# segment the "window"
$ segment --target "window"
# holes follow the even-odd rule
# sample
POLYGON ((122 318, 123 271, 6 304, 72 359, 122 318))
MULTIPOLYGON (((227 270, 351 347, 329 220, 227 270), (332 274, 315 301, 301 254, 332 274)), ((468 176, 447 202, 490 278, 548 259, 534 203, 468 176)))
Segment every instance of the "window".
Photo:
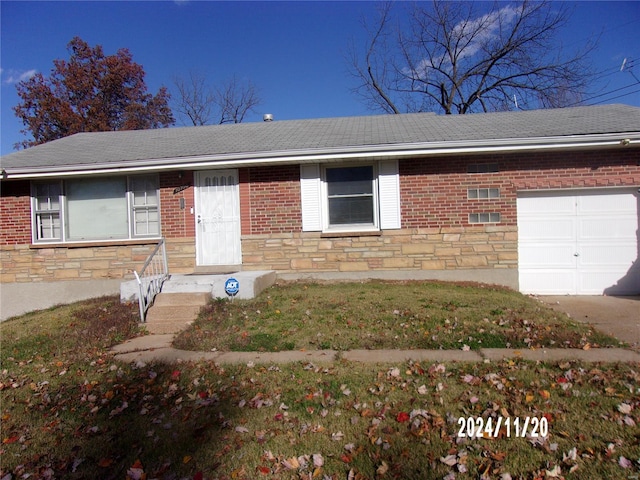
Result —
POLYGON ((366 225, 371 226, 375 225, 374 214, 374 182, 372 166, 356 166, 358 167, 326 168, 326 178, 328 206, 329 227, 349 225, 366 225))
POLYGON ((44 240, 57 240, 61 239, 61 223, 60 202, 61 186, 60 182, 53 183, 37 184, 34 189, 33 207, 34 211, 34 229, 36 233, 36 238, 44 240))
POLYGON ((398 160, 385 160, 370 164, 335 165, 305 164, 300 165, 300 184, 302 215, 302 231, 337 232, 355 232, 385 229, 401 229, 399 171, 398 160))
POLYGON ((132 201, 134 236, 157 235, 160 233, 158 202, 157 182, 154 177, 146 176, 130 177, 130 185, 132 201))
POLYGON ((484 212, 482 213, 473 213, 469 214, 469 224, 490 223, 500 223, 500 212, 484 212))
POLYGON ((478 199, 482 200, 487 199, 493 199, 500 198, 500 190, 497 188, 469 188, 468 191, 468 199, 478 199))
POLYGON ((156 236, 160 234, 158 180, 157 175, 142 175, 144 176, 85 178, 33 184, 33 202, 34 242, 56 241, 78 241, 124 239, 149 236, 156 236))

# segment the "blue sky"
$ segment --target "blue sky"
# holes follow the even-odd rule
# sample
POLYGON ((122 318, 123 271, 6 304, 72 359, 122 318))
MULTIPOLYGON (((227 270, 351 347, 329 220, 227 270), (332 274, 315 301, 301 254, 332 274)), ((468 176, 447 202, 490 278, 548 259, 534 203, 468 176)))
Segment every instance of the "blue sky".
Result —
MULTIPOLYGON (((20 133, 22 126, 11 109, 19 102, 15 88, 15 82, 34 72, 50 73, 55 58, 68 58, 67 43, 75 36, 79 36, 93 46, 100 43, 108 55, 123 47, 130 49, 135 61, 143 65, 149 90, 155 93, 162 84, 172 89, 174 76, 186 76, 190 70, 199 72, 216 84, 234 75, 251 81, 259 87, 263 103, 244 121, 262 121, 262 113, 272 113, 277 120, 372 114, 350 90, 355 85, 348 73, 345 55, 352 39, 359 46, 365 41, 361 18, 375 19, 375 2, 309 1, 284 2, 268 1, 247 2, 187 1, 100 2, 0 1, 0 126, 1 154, 11 153, 14 144, 26 138, 20 133)), ((602 92, 610 92, 586 103, 624 103, 640 106, 640 85, 632 74, 618 71, 624 58, 635 59, 635 77, 640 77, 640 2, 579 2, 563 40, 569 45, 577 44, 602 33, 596 58, 598 69, 606 73, 601 80, 602 92)))

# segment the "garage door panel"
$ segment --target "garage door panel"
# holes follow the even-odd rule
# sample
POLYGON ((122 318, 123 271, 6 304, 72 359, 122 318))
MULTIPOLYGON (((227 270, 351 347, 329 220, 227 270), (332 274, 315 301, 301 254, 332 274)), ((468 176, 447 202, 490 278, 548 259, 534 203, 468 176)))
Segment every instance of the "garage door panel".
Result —
POLYGON ((639 195, 636 189, 607 189, 557 192, 529 192, 518 195, 518 241, 520 286, 522 292, 548 294, 640 294, 640 270, 638 266, 639 195))
POLYGON ((619 239, 623 239, 634 238, 637 228, 637 222, 632 221, 634 217, 618 215, 619 216, 594 217, 578 220, 578 233, 577 237, 583 241, 596 240, 604 240, 608 242, 615 242, 619 239))
POLYGON ((630 192, 622 192, 616 193, 604 191, 598 191, 591 193, 583 193, 576 197, 576 202, 577 214, 582 215, 600 214, 603 216, 614 215, 619 213, 628 214, 637 214, 637 198, 630 192))
POLYGON ((543 218, 528 218, 519 227, 519 236, 529 242, 540 242, 551 243, 567 241, 575 241, 576 237, 576 223, 575 219, 558 219, 545 217, 543 218))
POLYGON ((577 266, 578 268, 599 267, 613 269, 619 271, 625 268, 630 268, 636 258, 637 252, 637 248, 635 244, 613 244, 606 246, 595 244, 592 245, 581 243, 577 266))
POLYGON ((576 257, 574 256, 575 248, 574 244, 562 245, 557 245, 551 250, 548 244, 528 244, 522 246, 519 251, 520 267, 535 269, 547 269, 551 268, 555 269, 572 268, 576 268, 576 257))
POLYGON ((629 295, 639 293, 628 285, 624 288, 618 286, 621 277, 618 271, 604 271, 600 270, 597 272, 583 272, 578 278, 578 291, 584 295, 599 295, 606 293, 609 295, 629 295), (605 292, 603 292, 603 284, 608 285, 605 292))
POLYGON ((556 294, 560 295, 565 294, 572 294, 576 291, 575 276, 565 270, 543 269, 534 271, 532 270, 528 271, 520 278, 521 292, 527 294, 556 294))
POLYGON ((574 195, 542 196, 532 192, 530 193, 523 193, 519 199, 518 209, 518 213, 524 215, 530 214, 537 215, 544 211, 547 216, 552 215, 562 216, 575 214, 577 208, 574 195), (532 198, 536 200, 532 202, 527 200, 532 198), (520 205, 520 199, 524 201, 520 205))

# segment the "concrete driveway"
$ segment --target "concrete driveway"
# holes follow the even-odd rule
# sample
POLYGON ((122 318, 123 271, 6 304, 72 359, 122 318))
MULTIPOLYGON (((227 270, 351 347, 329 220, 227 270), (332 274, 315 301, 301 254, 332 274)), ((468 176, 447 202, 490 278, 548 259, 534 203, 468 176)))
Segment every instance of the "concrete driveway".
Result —
POLYGON ((556 310, 566 313, 575 320, 593 325, 597 329, 626 343, 635 351, 640 352, 640 296, 617 297, 613 296, 568 296, 539 296, 538 298, 556 310))

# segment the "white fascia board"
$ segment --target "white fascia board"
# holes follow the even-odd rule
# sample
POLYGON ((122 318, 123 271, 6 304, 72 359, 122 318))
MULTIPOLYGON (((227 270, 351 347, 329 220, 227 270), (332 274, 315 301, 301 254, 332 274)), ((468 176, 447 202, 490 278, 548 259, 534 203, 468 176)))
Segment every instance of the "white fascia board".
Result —
POLYGON ((232 168, 286 164, 337 162, 347 160, 354 160, 400 158, 415 156, 423 157, 456 154, 498 153, 539 150, 559 150, 610 147, 630 148, 640 146, 640 132, 515 139, 497 139, 467 142, 463 141, 433 142, 358 146, 311 150, 294 150, 267 152, 260 152, 137 160, 97 164, 87 164, 28 168, 20 169, 2 168, 2 179, 37 178, 126 173, 192 169, 232 168))

